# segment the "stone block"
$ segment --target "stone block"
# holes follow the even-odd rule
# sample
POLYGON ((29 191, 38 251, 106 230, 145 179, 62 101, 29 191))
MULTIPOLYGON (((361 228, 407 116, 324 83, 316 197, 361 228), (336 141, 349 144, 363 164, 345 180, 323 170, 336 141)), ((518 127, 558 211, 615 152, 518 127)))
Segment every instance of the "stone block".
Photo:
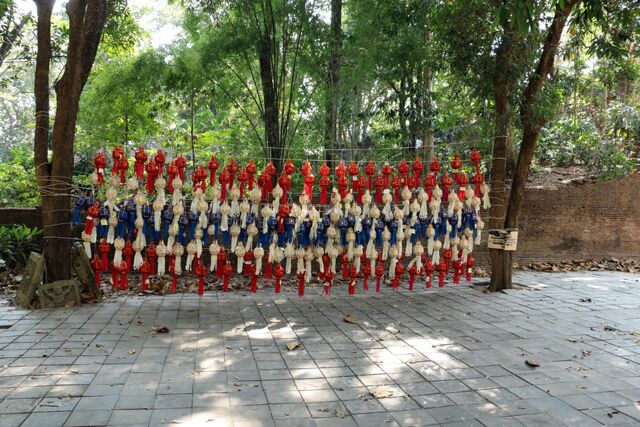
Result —
POLYGON ((21 283, 16 294, 15 300, 17 305, 24 308, 30 308, 30 305, 35 296, 36 291, 42 282, 44 271, 44 257, 41 255, 34 252, 31 252, 27 262, 21 283))
POLYGON ((81 303, 80 296, 80 285, 79 281, 75 279, 69 280, 62 280, 40 285, 38 290, 40 301, 40 308, 54 308, 58 307, 79 305, 81 303))
POLYGON ((72 248, 72 267, 78 279, 85 289, 89 290, 94 296, 96 301, 100 302, 102 298, 101 292, 98 288, 95 281, 95 276, 88 258, 81 243, 75 242, 72 248))

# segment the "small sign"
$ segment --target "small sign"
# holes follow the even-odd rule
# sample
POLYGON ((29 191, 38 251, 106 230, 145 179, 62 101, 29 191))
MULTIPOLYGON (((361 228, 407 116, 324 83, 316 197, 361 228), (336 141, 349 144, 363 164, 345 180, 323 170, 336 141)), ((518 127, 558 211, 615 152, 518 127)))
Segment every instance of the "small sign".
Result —
POLYGON ((518 229, 490 229, 488 236, 488 249, 496 249, 510 251, 515 251, 517 247, 518 233, 518 229))

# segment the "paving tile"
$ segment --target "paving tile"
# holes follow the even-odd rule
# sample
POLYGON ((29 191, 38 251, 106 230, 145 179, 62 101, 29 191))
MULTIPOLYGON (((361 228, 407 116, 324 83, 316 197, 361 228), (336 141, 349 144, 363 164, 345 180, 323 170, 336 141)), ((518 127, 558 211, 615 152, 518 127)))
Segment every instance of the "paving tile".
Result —
POLYGON ((306 406, 306 404, 302 403, 285 403, 283 404, 273 404, 269 405, 271 413, 274 419, 306 418, 311 416, 306 406))
POLYGON ((357 414, 375 412, 384 412, 385 410, 383 406, 375 399, 369 399, 365 400, 361 399, 355 400, 348 400, 342 402, 351 414, 357 414))
POLYGON ((114 408, 118 399, 119 395, 109 395, 105 396, 87 397, 82 397, 76 406, 75 409, 80 411, 99 410, 105 409, 110 410, 114 408))
POLYGON ((109 410, 94 410, 92 411, 73 411, 64 424, 65 427, 75 427, 98 426, 102 426, 107 424, 113 412, 109 410))
POLYGON ((33 412, 21 425, 21 427, 40 427, 44 425, 51 426, 62 426, 65 422, 71 413, 69 410, 64 412, 33 412))
POLYGON ((122 410, 118 409, 112 411, 112 415, 109 419, 109 424, 116 425, 129 425, 148 424, 150 420, 153 411, 149 410, 142 409, 122 410))
POLYGON ((143 409, 147 410, 153 408, 156 396, 152 394, 120 394, 116 403, 115 409, 129 410, 138 409, 143 409))
POLYGON ((67 419, 52 424, 83 425, 160 425, 176 421, 193 425, 258 426, 328 426, 481 425, 490 426, 539 425, 635 425, 640 419, 635 403, 640 397, 640 353, 633 337, 603 329, 603 322, 625 332, 640 330, 640 319, 636 312, 640 297, 625 274, 586 272, 553 275, 531 272, 517 274, 518 283, 548 286, 534 293, 518 292, 485 295, 467 287, 448 286, 434 290, 415 289, 411 304, 406 304, 407 292, 362 293, 346 300, 340 288, 330 300, 311 293, 302 301, 295 295, 261 292, 248 298, 239 293, 208 293, 202 298, 187 294, 134 298, 52 312, 0 309, 0 318, 16 324, 0 334, 0 383, 0 425, 18 425, 30 416, 32 423, 69 415, 67 419), (376 400, 369 393, 380 384, 393 390, 392 397, 376 400), (164 335, 145 335, 150 325, 167 325, 172 332, 164 335), (535 370, 522 364, 525 357, 537 357, 544 363, 535 370), (296 339, 304 343, 296 352, 287 352, 283 345, 296 339), (587 273, 599 282, 599 287, 582 290, 587 273), (362 320, 356 325, 345 324, 340 319, 349 312, 362 320), (575 300, 586 294, 598 302, 587 307, 575 300), (585 358, 580 350, 592 350, 585 358), (532 315, 541 321, 531 323, 532 315))
POLYGON ((163 409, 154 409, 151 414, 149 425, 153 426, 162 425, 187 425, 191 424, 192 418, 192 411, 190 407, 188 408, 175 408, 171 409, 167 408, 163 409))
POLYGON ((331 390, 327 389, 319 389, 317 390, 304 390, 300 392, 300 394, 306 403, 329 402, 339 400, 335 393, 331 390))

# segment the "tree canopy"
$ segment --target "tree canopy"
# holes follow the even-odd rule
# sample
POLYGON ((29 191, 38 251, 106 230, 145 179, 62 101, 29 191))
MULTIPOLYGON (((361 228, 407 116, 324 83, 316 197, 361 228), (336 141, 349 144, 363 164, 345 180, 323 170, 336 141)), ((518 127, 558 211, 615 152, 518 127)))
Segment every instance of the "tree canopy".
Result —
MULTIPOLYGON (((253 157, 259 164, 271 158, 322 160, 326 158, 389 160, 420 154, 425 141, 434 140, 434 155, 441 157, 480 148, 487 169, 495 134, 495 75, 500 43, 507 36, 514 47, 505 74, 510 106, 508 158, 514 168, 523 128, 518 116, 523 93, 540 53, 555 8, 565 1, 481 0, 442 2, 431 0, 341 0, 339 38, 331 24, 332 2, 317 0, 176 0, 137 4, 113 0, 94 65, 80 100, 75 149, 75 176, 81 182, 90 171, 90 162, 97 149, 116 145, 161 147, 171 153, 182 152, 200 161, 214 152, 223 159, 234 156, 243 161, 253 157), (335 40, 339 40, 339 67, 336 94, 335 141, 327 141, 327 95, 330 81, 326 68, 335 49, 335 40)), ((604 178, 627 174, 636 165, 640 144, 638 37, 638 3, 627 0, 578 2, 561 37, 557 58, 551 77, 538 96, 536 112, 544 118, 532 167, 578 166, 604 178)), ((2 0, 0 7, 0 98, 2 105, 0 125, 0 178, 24 163, 26 177, 32 173, 27 162, 19 160, 30 154, 34 123, 30 112, 36 47, 34 9, 28 1, 2 0)), ((69 21, 64 9, 54 8, 52 23, 51 85, 55 84, 65 63, 69 21)), ((20 203, 33 204, 39 200, 35 194, 20 203)), ((55 92, 51 91, 51 106, 55 105, 55 92)))

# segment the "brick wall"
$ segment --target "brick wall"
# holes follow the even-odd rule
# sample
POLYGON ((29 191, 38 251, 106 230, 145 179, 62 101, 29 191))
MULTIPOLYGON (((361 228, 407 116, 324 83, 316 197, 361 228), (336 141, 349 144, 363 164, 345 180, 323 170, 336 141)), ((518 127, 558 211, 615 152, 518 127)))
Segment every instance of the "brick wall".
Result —
MULTIPOLYGON (((554 261, 580 259, 599 259, 610 256, 621 258, 640 255, 640 175, 636 174, 616 180, 564 187, 557 189, 526 189, 522 214, 520 219, 518 249, 515 254, 515 261, 522 265, 542 261, 554 261)), ((481 248, 473 249, 477 264, 483 267, 488 266, 488 251, 484 241, 481 248)))

